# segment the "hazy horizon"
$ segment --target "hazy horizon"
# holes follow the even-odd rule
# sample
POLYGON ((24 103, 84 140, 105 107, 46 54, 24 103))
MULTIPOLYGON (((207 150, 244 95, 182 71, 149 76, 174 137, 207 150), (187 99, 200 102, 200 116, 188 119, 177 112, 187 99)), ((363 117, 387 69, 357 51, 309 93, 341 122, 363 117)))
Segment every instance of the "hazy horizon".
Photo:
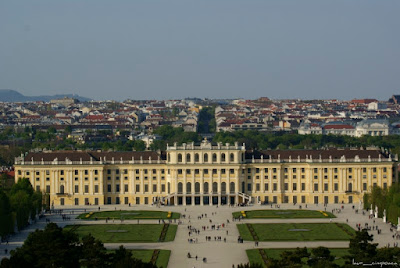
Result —
POLYGON ((363 0, 345 1, 290 0, 284 1, 260 0, 248 1, 229 0, 205 1, 107 1, 103 0, 73 1, 15 1, 5 0, 0 2, 0 89, 14 89, 27 96, 62 94, 76 94, 97 100, 154 99, 179 99, 195 97, 199 98, 224 99, 268 97, 272 99, 328 99, 349 100, 355 98, 372 98, 386 101, 392 94, 400 94, 400 36, 397 32, 400 27, 400 2, 395 0, 381 1, 363 0))

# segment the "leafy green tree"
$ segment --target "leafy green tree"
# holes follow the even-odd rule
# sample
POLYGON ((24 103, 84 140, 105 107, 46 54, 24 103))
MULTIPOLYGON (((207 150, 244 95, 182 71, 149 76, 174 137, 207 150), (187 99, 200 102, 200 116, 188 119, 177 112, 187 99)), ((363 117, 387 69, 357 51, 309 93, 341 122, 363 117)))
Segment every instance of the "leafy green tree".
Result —
POLYGON ((50 134, 54 134, 58 131, 55 129, 56 128, 52 126, 48 128, 47 132, 50 134))
POLYGON ((399 263, 400 257, 400 248, 396 247, 392 248, 379 248, 377 251, 376 261, 383 261, 390 262, 399 263))
POLYGON ((72 232, 63 232, 62 228, 58 227, 55 223, 51 223, 46 226, 44 230, 37 230, 29 235, 22 247, 18 248, 15 250, 11 251, 10 263, 10 267, 45 267, 79 267, 79 257, 80 253, 78 245, 79 245, 79 240, 77 235, 72 232))
POLYGON ((377 243, 371 243, 373 240, 373 235, 369 235, 365 229, 361 231, 356 231, 356 235, 350 240, 349 247, 349 256, 345 257, 348 259, 347 264, 352 264, 354 259, 355 262, 360 262, 369 263, 373 262, 377 254, 377 243))
POLYGON ((20 230, 28 224, 29 216, 32 219, 34 219, 38 211, 40 211, 42 206, 42 194, 39 192, 34 192, 32 186, 29 181, 29 179, 23 178, 13 185, 10 191, 9 196, 12 209, 16 214, 16 221, 18 230, 20 230))
POLYGON ((140 140, 135 140, 133 146, 133 147, 135 150, 136 151, 144 151, 146 149, 146 145, 144 141, 140 140))
POLYGON ((204 107, 204 108, 200 110, 199 116, 198 131, 200 133, 211 133, 215 132, 216 128, 215 117, 215 107, 204 107))
POLYGON ((65 132, 65 133, 69 134, 72 133, 72 127, 69 125, 67 125, 64 130, 65 132))
POLYGON ((4 237, 6 235, 11 234, 14 230, 14 224, 11 206, 9 199, 5 192, 0 188, 0 237, 4 237))
POLYGON ((311 250, 311 257, 307 262, 307 264, 311 267, 318 267, 322 268, 327 267, 333 268, 335 267, 339 267, 339 266, 333 263, 335 257, 331 255, 331 253, 329 249, 324 247, 319 247, 311 250))
POLYGON ((21 190, 11 195, 10 199, 13 210, 16 212, 16 221, 18 230, 22 230, 28 223, 29 218, 32 205, 29 194, 21 190))
POLYGON ((305 248, 296 248, 296 250, 292 251, 283 251, 281 254, 281 258, 279 262, 280 267, 301 267, 306 264, 303 260, 304 258, 308 258, 310 255, 307 250, 307 248, 303 247, 305 248))
POLYGON ((97 268, 108 267, 110 261, 110 257, 107 253, 106 249, 100 240, 95 239, 91 234, 83 237, 82 240, 81 250, 82 258, 80 263, 83 267, 92 268, 97 268))

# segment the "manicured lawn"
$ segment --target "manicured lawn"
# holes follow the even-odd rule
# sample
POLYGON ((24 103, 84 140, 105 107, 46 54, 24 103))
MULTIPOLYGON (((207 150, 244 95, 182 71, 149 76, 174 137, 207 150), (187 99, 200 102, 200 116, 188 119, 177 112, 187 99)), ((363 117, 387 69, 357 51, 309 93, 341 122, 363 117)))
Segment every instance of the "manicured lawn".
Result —
MULTIPOLYGON (((104 243, 124 243, 147 242, 158 242, 163 228, 163 224, 94 224, 92 225, 76 225, 74 226, 70 225, 63 228, 66 230, 73 230, 81 237, 90 233, 96 238, 100 240, 104 243)), ((177 229, 177 225, 170 224, 164 240, 165 242, 174 240, 177 229)))
MULTIPOLYGON (((334 263, 338 265, 344 265, 345 261, 343 258, 346 255, 348 255, 348 249, 344 248, 332 248, 334 249, 329 249, 332 255, 336 257, 334 263)), ((252 249, 250 250, 246 250, 247 255, 250 263, 252 264, 257 263, 264 265, 264 267, 266 267, 263 261, 258 249, 252 249)), ((275 259, 280 259, 280 254, 284 251, 292 251, 296 249, 263 249, 266 254, 266 256, 275 259)), ((308 252, 312 253, 311 252, 311 249, 308 248, 308 252)), ((308 259, 304 259, 305 262, 308 259)))
MULTIPOLYGON (((324 211, 308 210, 292 209, 294 210, 255 210, 245 211, 246 217, 244 218, 253 219, 282 219, 303 218, 335 218, 336 216, 329 212, 324 211)), ((234 217, 238 217, 242 215, 240 211, 232 213, 234 217)))
MULTIPOLYGON (((328 223, 285 223, 283 224, 250 224, 259 240, 257 241, 301 241, 330 240, 349 240, 351 236, 348 234, 355 234, 355 230, 346 224, 328 223)), ((237 224, 241 237, 245 240, 255 241, 251 233, 251 232, 246 224, 237 224)))
MULTIPOLYGON (((131 251, 134 258, 142 260, 144 262, 150 262, 151 260, 152 255, 154 251, 155 250, 128 250, 131 251)), ((160 250, 156 263, 157 267, 160 267, 167 268, 171 251, 169 250, 160 250)))
POLYGON ((112 211, 103 211, 86 213, 80 214, 77 218, 88 220, 103 219, 123 219, 127 220, 138 219, 180 219, 180 213, 171 212, 170 216, 168 218, 169 212, 159 211, 153 211, 133 210, 123 211, 117 210, 112 211))

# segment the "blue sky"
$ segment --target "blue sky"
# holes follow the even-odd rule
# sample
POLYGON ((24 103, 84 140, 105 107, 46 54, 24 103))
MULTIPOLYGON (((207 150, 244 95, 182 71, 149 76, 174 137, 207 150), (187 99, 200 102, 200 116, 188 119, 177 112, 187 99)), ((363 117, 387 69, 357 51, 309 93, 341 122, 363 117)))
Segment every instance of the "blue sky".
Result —
POLYGON ((400 94, 400 1, 340 0, 331 1, 287 0, 239 1, 235 0, 135 1, 105 1, 101 0, 71 1, 22 1, 1 0, 0 5, 0 89, 15 89, 26 95, 73 93, 97 99, 165 99, 190 97, 211 98, 257 98, 263 96, 274 98, 330 99, 373 98, 386 100, 393 94, 400 94))

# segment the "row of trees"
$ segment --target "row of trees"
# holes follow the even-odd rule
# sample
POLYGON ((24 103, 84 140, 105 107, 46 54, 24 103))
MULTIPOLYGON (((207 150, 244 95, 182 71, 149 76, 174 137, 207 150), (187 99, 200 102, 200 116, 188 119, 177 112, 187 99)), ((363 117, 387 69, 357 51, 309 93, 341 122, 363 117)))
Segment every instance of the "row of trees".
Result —
POLYGON ((132 253, 122 246, 114 252, 108 252, 102 243, 89 234, 80 240, 77 234, 72 231, 64 231, 54 223, 49 223, 44 230, 37 230, 29 235, 22 247, 12 251, 9 259, 5 258, 1 261, 0 268, 23 267, 36 267, 40 268, 53 267, 65 267, 106 268, 110 267, 121 268, 126 267, 149 268, 156 268, 158 267, 150 263, 146 263, 132 257, 132 253))
POLYGON ((17 225, 18 230, 20 230, 29 224, 29 219, 35 220, 37 214, 42 208, 42 193, 34 191, 28 179, 21 179, 9 189, 0 188, 0 236, 4 237, 14 232, 14 226, 17 225))
POLYGON ((179 127, 180 128, 175 128, 171 126, 167 125, 165 125, 155 129, 153 133, 159 135, 163 138, 161 139, 153 142, 150 147, 151 150, 165 150, 167 144, 172 145, 176 142, 179 144, 193 142, 197 143, 201 141, 202 139, 200 135, 198 133, 194 132, 184 132, 183 128, 179 127))
POLYGON ((397 223, 398 219, 400 216, 400 183, 393 183, 390 187, 386 189, 376 186, 372 187, 371 193, 364 194, 363 200, 365 209, 370 209, 371 204, 374 210, 376 205, 378 208, 378 216, 381 217, 383 216, 383 212, 385 209, 388 222, 397 223))
MULTIPOLYGON (((400 135, 382 136, 364 136, 359 138, 347 136, 331 135, 302 135, 284 132, 272 133, 268 133, 251 130, 241 130, 233 132, 217 132, 212 141, 232 144, 237 141, 240 143, 245 143, 248 149, 314 149, 326 146, 335 147, 342 147, 351 146, 355 147, 368 146, 376 146, 388 149, 393 153, 400 153, 400 135)), ((124 139, 113 139, 102 141, 94 141, 83 144, 68 138, 65 136, 61 139, 57 136, 54 128, 50 128, 46 131, 35 131, 27 128, 22 132, 16 132, 11 128, 7 128, 0 132, 0 140, 4 140, 13 141, 8 146, 0 148, 0 165, 12 165, 14 158, 24 152, 34 148, 45 148, 57 150, 86 149, 100 149, 104 150, 129 151, 133 150, 142 151, 146 149, 144 141, 127 141, 124 139)), ((176 142, 180 143, 199 142, 203 139, 199 133, 209 131, 214 131, 215 127, 215 121, 211 116, 214 111, 212 107, 206 107, 200 113, 202 120, 199 120, 199 132, 184 132, 183 128, 179 127, 177 128, 167 125, 162 126, 154 130, 154 133, 160 135, 162 139, 153 143, 150 148, 152 150, 165 150, 167 143, 172 144, 176 142)), ((112 137, 112 132, 103 131, 104 137, 112 137)))
POLYGON ((233 143, 237 141, 240 143, 246 143, 246 146, 251 149, 286 149, 290 148, 295 149, 302 149, 306 148, 313 149, 320 148, 326 146, 340 147, 351 146, 355 147, 368 146, 374 146, 383 147, 390 150, 394 153, 400 153, 400 135, 382 136, 363 136, 359 138, 341 135, 303 135, 283 132, 273 133, 266 133, 253 130, 241 130, 233 132, 217 132, 213 140, 214 142, 233 143))
POLYGON ((211 106, 209 107, 205 107, 200 111, 199 115, 198 128, 198 132, 201 133, 214 133, 216 130, 215 110, 215 106, 211 106))

